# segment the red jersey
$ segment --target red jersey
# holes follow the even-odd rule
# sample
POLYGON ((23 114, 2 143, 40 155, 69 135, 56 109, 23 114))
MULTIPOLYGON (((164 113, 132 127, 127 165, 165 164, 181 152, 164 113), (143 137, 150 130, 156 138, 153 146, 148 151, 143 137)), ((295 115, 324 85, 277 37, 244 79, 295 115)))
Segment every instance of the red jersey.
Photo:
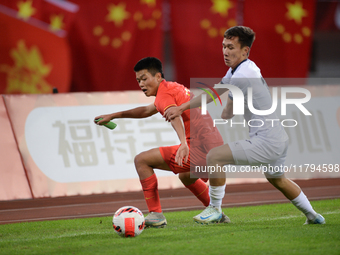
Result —
MULTIPOLYGON (((212 148, 223 145, 223 140, 217 128, 213 126, 213 121, 209 114, 205 115, 201 115, 201 112, 199 108, 183 111, 181 116, 183 120, 187 143, 190 149, 189 158, 188 162, 181 167, 175 162, 175 157, 177 150, 180 145, 161 147, 159 148, 163 158, 170 168, 175 173, 188 172, 195 166, 202 166, 206 165, 206 155, 212 148)), ((175 82, 168 82, 164 80, 159 85, 155 101, 154 103, 158 111, 163 115, 166 109, 173 106, 178 106, 189 101, 194 96, 190 94, 190 90, 182 85, 175 82)), ((207 173, 198 173, 194 172, 194 176, 207 179, 207 173)))
MULTIPOLYGON (((185 129, 186 139, 193 139, 199 138, 199 140, 209 138, 210 142, 214 143, 215 138, 219 141, 223 140, 216 127, 213 127, 213 122, 211 117, 207 112, 207 115, 202 115, 200 108, 197 108, 184 111, 181 116, 182 117, 185 129)), ((163 80, 159 85, 156 97, 154 104, 155 104, 157 110, 163 115, 164 115, 165 110, 172 106, 178 106, 189 101, 194 96, 190 94, 190 90, 184 86, 178 83, 174 82, 170 82, 163 80)))

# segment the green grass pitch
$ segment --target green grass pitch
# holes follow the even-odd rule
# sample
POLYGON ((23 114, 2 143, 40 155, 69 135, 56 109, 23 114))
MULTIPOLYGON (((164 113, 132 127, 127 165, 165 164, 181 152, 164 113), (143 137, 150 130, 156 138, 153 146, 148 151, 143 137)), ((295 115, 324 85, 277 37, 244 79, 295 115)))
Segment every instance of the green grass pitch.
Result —
MULTIPOLYGON (((173 254, 278 254, 340 254, 340 199, 312 201, 313 208, 325 217, 327 223, 323 225, 303 225, 305 217, 289 203, 258 206, 231 208, 224 208, 223 211, 230 217, 232 222, 228 224, 201 225, 193 222, 192 217, 201 211, 189 211, 165 213, 169 225, 163 229, 145 229, 141 235, 135 238, 122 238, 117 235, 112 228, 112 217, 107 217, 22 223, 0 225, 0 254, 110 254, 160 254, 164 255, 173 254)), ((118 208, 112 208, 113 212, 118 208)))

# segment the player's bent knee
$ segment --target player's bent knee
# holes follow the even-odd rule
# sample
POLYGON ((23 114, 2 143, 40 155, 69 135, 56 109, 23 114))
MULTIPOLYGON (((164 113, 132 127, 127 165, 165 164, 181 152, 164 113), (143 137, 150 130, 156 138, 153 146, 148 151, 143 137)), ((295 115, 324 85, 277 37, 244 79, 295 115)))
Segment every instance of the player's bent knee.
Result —
POLYGON ((228 153, 225 153, 218 147, 211 149, 207 155, 207 161, 208 165, 213 165, 220 164, 218 165, 234 164, 234 161, 232 155, 228 155, 228 153))
POLYGON ((154 173, 153 171, 148 164, 148 160, 147 156, 148 155, 143 152, 135 156, 134 161, 136 171, 139 176, 141 180, 146 178, 150 176, 154 173))
POLYGON ((195 183, 198 178, 191 178, 190 173, 191 172, 186 172, 188 173, 179 173, 178 178, 179 176, 179 178, 183 184, 183 185, 187 186, 192 184, 195 183))
POLYGON ((180 173, 179 172, 178 177, 182 182, 185 181, 190 178, 190 173, 180 173))
POLYGON ((135 156, 134 161, 134 163, 137 170, 138 168, 138 166, 146 164, 144 152, 141 153, 135 156))
POLYGON ((208 153, 206 157, 207 161, 208 165, 215 164, 220 160, 221 160, 220 156, 218 154, 218 150, 215 149, 217 148, 212 148, 214 149, 211 149, 208 153))

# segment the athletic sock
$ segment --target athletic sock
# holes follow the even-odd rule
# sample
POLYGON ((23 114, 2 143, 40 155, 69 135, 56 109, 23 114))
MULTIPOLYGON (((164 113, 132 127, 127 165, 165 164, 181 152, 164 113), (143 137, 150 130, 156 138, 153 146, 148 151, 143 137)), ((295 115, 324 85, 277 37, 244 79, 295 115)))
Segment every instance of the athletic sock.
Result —
POLYGON ((196 182, 184 187, 188 188, 203 204, 203 205, 207 207, 208 206, 210 202, 209 191, 208 186, 200 179, 196 180, 196 182))
POLYGON ((302 212, 304 213, 309 220, 313 220, 316 216, 317 214, 312 207, 308 199, 302 191, 301 192, 295 199, 291 200, 291 203, 302 212))
POLYGON ((209 186, 210 204, 211 205, 221 210, 222 200, 225 194, 225 190, 226 184, 222 186, 209 186))
POLYGON ((158 189, 158 185, 157 178, 155 174, 154 174, 149 177, 140 181, 142 186, 143 192, 145 199, 149 212, 162 212, 159 196, 158 189))

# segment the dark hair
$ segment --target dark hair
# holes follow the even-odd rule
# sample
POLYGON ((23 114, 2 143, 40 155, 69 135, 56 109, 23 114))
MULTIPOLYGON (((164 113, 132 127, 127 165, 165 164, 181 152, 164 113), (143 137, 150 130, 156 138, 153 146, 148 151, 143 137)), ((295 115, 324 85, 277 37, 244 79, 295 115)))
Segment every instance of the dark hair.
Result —
POLYGON ((255 39, 255 33, 251 28, 243 26, 234 26, 225 31, 224 36, 224 38, 228 39, 232 39, 234 37, 238 37, 238 40, 241 45, 241 48, 248 46, 250 49, 255 39))
POLYGON ((136 72, 146 69, 154 76, 155 76, 157 72, 161 73, 162 78, 164 78, 163 70, 162 69, 162 65, 161 61, 157 58, 153 57, 147 57, 138 61, 134 68, 135 73, 136 72))

